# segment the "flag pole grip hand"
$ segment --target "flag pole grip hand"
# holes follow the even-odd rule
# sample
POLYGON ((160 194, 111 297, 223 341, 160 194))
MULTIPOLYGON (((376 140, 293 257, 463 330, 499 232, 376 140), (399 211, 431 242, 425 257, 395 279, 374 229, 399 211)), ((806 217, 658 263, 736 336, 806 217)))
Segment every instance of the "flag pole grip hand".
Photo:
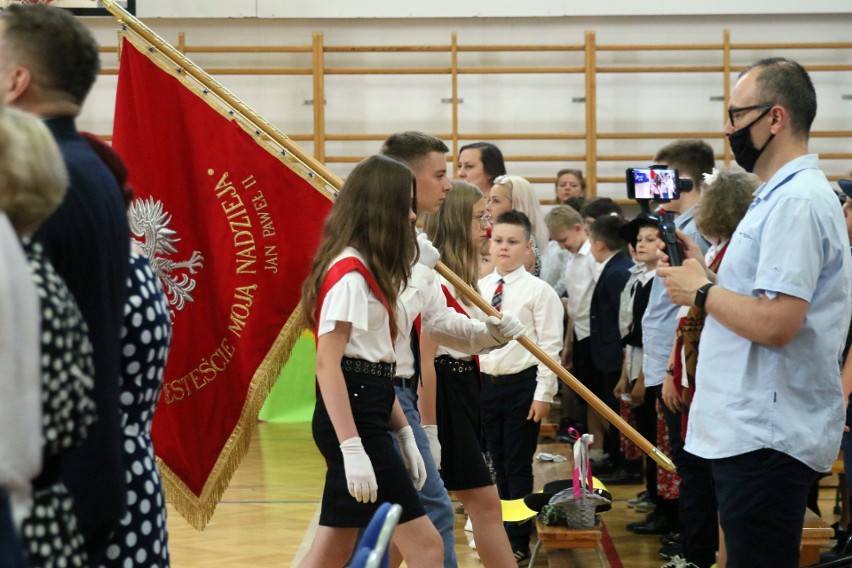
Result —
MULTIPOLYGON (((545 365, 604 418, 626 436, 661 466, 669 471, 675 471, 675 467, 671 459, 661 452, 593 393, 558 362, 525 336, 516 340, 541 362, 545 365)), ((465 298, 471 301, 487 315, 500 318, 501 314, 465 282, 454 273, 442 262, 438 262, 435 268, 437 272, 453 285, 465 298)))

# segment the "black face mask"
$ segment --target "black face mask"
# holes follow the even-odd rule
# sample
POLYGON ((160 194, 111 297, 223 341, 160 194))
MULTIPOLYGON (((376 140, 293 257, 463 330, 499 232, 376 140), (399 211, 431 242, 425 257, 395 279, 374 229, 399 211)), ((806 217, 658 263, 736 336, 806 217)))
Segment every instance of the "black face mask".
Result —
POLYGON ((736 161, 743 169, 750 173, 753 172, 754 167, 759 157, 774 137, 773 133, 764 145, 758 150, 754 145, 750 136, 750 130, 753 125, 764 117, 772 108, 768 108, 753 121, 730 135, 728 138, 730 146, 736 161))

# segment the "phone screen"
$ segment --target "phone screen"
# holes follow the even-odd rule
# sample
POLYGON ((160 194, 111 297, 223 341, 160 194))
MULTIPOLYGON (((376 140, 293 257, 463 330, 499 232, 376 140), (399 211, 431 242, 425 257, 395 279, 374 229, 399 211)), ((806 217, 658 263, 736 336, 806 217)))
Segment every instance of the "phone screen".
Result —
POLYGON ((673 169, 649 169, 632 168, 634 195, 634 199, 665 200, 677 199, 677 171, 673 169))

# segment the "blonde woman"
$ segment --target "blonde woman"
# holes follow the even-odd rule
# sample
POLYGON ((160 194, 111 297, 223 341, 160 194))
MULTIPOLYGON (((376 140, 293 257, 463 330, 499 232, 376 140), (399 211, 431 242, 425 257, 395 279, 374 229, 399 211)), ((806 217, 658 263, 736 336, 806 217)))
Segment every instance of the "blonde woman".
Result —
POLYGON ((89 561, 77 516, 73 510, 74 501, 60 475, 63 457, 84 442, 97 418, 95 402, 92 397, 94 386, 94 369, 87 325, 73 296, 44 253, 42 245, 30 236, 63 200, 68 182, 68 175, 61 154, 51 134, 39 117, 8 107, 2 120, 2 128, 12 131, 17 152, 11 183, 18 191, 4 209, 24 247, 41 304, 41 378, 43 465, 41 474, 33 481, 33 506, 23 523, 22 536, 31 566, 89 566, 89 561))
POLYGON ((504 175, 496 178, 489 194, 486 209, 492 220, 496 219, 501 213, 512 210, 523 212, 529 219, 532 225, 532 251, 525 264, 526 270, 538 277, 541 273, 541 249, 547 244, 549 237, 540 204, 537 196, 529 181, 522 177, 513 175, 504 175))

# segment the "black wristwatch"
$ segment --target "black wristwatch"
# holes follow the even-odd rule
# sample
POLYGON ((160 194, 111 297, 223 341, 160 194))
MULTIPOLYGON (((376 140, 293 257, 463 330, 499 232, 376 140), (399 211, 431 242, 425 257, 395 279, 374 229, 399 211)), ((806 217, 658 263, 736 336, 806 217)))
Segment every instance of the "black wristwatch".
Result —
POLYGON ((709 290, 711 288, 717 284, 710 282, 698 288, 695 297, 694 304, 697 308, 704 309, 709 290))

